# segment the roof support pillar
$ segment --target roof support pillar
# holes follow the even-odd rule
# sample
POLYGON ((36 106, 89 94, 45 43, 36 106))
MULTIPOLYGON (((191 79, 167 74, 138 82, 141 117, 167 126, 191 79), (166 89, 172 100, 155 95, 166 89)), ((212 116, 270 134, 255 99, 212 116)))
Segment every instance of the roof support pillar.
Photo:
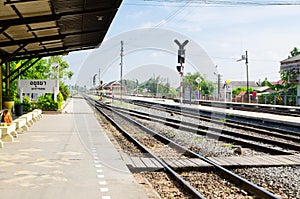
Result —
POLYGON ((2 72, 2 67, 3 65, 0 60, 0 78, 1 76, 0 81, 1 88, 0 91, 0 110, 4 109, 3 108, 2 106, 3 100, 2 99, 3 93, 2 95, 3 91, 3 87, 2 72))
MULTIPOLYGON (((6 96, 10 96, 12 94, 10 90, 10 78, 6 78, 5 85, 5 94, 6 96)), ((5 63, 6 67, 6 75, 5 75, 6 77, 9 76, 10 72, 10 62, 7 62, 5 63)))

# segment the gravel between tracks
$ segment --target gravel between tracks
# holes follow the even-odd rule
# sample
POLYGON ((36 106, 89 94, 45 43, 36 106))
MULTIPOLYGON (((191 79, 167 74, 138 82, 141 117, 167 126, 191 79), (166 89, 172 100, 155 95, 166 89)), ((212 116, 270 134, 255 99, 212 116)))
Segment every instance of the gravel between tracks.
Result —
POLYGON ((281 198, 286 199, 300 199, 300 166, 295 167, 277 167, 257 168, 237 169, 233 170, 233 172, 264 188, 269 191, 280 196, 281 198))
MULTIPOLYGON (((293 198, 300 199, 300 167, 270 167, 266 168, 257 168, 239 169, 233 170, 233 172, 244 177, 250 181, 263 187, 271 192, 278 195, 283 198, 293 198)), ((227 156, 236 155, 233 149, 229 146, 220 143, 214 140, 209 141, 202 136, 197 136, 193 135, 192 138, 190 133, 186 132, 177 133, 177 131, 170 127, 166 127, 162 128, 162 126, 154 123, 154 130, 158 130, 166 136, 173 139, 177 140, 180 142, 187 142, 187 146, 191 148, 194 146, 198 148, 200 146, 199 143, 203 143, 203 147, 206 151, 206 155, 217 156, 227 156), (223 152, 224 148, 227 149, 223 152), (228 153, 227 148, 229 151, 228 153)), ((126 151, 131 153, 138 154, 138 149, 133 145, 129 142, 123 141, 127 139, 122 138, 121 134, 114 130, 114 134, 119 134, 119 144, 123 145, 122 148, 126 147, 126 151)), ((153 181, 161 181, 161 174, 151 174, 153 181)), ((258 155, 251 151, 249 155, 258 155)), ((162 198, 168 198, 165 194, 162 198)), ((249 197, 244 195, 242 198, 249 197)), ((173 197, 176 198, 183 198, 181 197, 173 197)))

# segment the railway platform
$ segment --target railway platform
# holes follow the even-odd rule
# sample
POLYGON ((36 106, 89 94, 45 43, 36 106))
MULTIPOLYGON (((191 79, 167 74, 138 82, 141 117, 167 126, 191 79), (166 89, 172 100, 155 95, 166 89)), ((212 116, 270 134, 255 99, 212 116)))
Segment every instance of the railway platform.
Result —
POLYGON ((64 109, 62 114, 44 114, 40 120, 30 127, 28 131, 18 137, 14 142, 6 143, 6 146, 0 150, 0 192, 1 198, 12 199, 16 199, 20 198, 25 199, 54 199, 52 198, 63 199, 69 198, 76 199, 80 199, 84 198, 93 199, 128 198, 148 198, 142 187, 135 179, 126 166, 119 153, 98 123, 97 117, 84 99, 77 98, 73 98, 64 109))

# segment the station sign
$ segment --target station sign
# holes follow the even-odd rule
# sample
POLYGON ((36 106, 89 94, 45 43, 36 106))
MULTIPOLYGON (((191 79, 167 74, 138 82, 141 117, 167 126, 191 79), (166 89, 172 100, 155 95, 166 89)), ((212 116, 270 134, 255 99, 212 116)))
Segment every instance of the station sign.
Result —
POLYGON ((59 86, 57 80, 41 80, 35 79, 33 80, 19 80, 18 83, 18 87, 20 91, 21 89, 23 93, 55 93, 56 89, 57 91, 59 86))

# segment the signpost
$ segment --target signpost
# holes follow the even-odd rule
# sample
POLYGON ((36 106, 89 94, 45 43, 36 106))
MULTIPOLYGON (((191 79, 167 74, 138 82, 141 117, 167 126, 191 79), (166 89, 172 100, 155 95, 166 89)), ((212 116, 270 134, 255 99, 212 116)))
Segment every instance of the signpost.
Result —
POLYGON ((183 77, 184 71, 183 73, 184 68, 183 63, 185 63, 185 51, 184 47, 187 45, 189 41, 187 40, 185 40, 182 44, 177 40, 175 38, 174 42, 179 46, 178 55, 178 62, 180 65, 181 66, 177 66, 177 69, 180 75, 181 80, 180 83, 180 103, 182 103, 183 99, 183 77))

